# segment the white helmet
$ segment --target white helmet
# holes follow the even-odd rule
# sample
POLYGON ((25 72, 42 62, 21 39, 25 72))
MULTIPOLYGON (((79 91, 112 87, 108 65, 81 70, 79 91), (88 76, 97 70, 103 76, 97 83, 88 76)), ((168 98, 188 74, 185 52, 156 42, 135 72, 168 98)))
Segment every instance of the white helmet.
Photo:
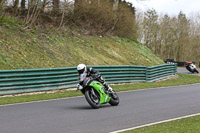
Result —
POLYGON ((86 65, 84 64, 80 64, 77 66, 77 70, 79 73, 80 74, 84 73, 86 70, 86 65))

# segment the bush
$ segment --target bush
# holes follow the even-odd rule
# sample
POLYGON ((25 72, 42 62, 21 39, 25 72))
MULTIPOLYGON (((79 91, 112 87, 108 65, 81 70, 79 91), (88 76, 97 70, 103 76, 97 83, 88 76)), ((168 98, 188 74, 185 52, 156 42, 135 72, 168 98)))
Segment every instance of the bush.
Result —
POLYGON ((125 2, 120 2, 116 8, 114 9, 112 0, 102 1, 100 2, 102 3, 98 3, 98 0, 93 0, 92 3, 88 3, 80 1, 76 3, 75 4, 75 14, 76 24, 88 30, 93 34, 108 34, 115 35, 123 37, 131 38, 135 38, 136 29, 135 28, 135 11, 134 9, 129 3, 125 2))

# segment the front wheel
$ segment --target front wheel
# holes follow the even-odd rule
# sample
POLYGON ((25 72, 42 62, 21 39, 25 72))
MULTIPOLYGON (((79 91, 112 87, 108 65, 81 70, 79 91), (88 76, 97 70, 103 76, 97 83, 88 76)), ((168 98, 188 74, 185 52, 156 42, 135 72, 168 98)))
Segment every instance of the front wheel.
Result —
POLYGON ((100 99, 98 95, 96 94, 97 92, 92 89, 87 89, 85 92, 85 97, 87 101, 91 106, 92 108, 97 109, 99 108, 100 104, 100 99))
POLYGON ((109 102, 112 106, 117 106, 119 103, 119 98, 117 94, 116 95, 116 91, 115 93, 114 91, 110 94, 111 98, 109 102))

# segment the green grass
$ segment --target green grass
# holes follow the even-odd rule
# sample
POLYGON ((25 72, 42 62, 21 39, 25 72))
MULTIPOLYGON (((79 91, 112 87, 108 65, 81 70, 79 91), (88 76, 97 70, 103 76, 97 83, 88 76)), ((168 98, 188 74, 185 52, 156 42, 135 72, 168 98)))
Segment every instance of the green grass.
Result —
POLYGON ((152 66, 161 64, 165 64, 162 60, 154 55, 147 47, 140 43, 134 40, 116 37, 108 37, 90 36, 82 34, 74 30, 64 31, 52 29, 38 29, 32 28, 32 29, 25 27, 21 21, 6 17, 5 17, 2 24, 0 26, 0 69, 19 69, 42 68, 48 68, 67 67, 76 66, 77 64, 84 63, 88 65, 133 65, 152 66))
POLYGON ((196 75, 181 74, 177 74, 178 76, 178 78, 171 78, 167 80, 159 82, 145 83, 137 83, 131 84, 117 85, 113 86, 113 88, 118 90, 119 91, 131 90, 142 89, 149 88, 164 87, 171 86, 184 85, 189 84, 200 83, 200 77, 196 75))
POLYGON ((186 118, 169 122, 167 122, 150 126, 145 127, 123 132, 124 133, 200 133, 200 116, 192 116, 194 117, 186 118))
POLYGON ((62 98, 71 97, 80 96, 82 95, 80 91, 76 92, 77 91, 56 91, 58 92, 50 93, 45 93, 39 94, 27 95, 15 96, 1 97, 0 100, 0 105, 12 104, 19 103, 27 102, 38 101, 44 100, 55 99, 62 98))
MULTIPOLYGON (((197 83, 200 83, 200 77, 191 75, 183 74, 178 74, 178 77, 176 78, 172 78, 164 81, 148 83, 135 83, 119 85, 111 85, 114 90, 118 92, 120 91, 124 91, 133 90, 150 88, 163 87, 181 85, 197 83)), ((54 99, 70 97, 79 96, 83 95, 80 92, 80 91, 77 92, 73 90, 72 91, 68 91, 64 90, 66 91, 59 91, 52 93, 47 93, 28 95, 17 96, 5 97, 0 97, 0 105, 10 104, 26 102, 36 101, 54 99)))

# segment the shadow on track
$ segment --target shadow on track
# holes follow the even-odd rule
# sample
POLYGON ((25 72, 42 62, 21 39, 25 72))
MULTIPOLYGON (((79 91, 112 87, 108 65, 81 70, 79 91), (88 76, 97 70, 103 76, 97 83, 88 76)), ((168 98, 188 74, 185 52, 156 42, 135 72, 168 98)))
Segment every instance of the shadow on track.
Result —
MULTIPOLYGON (((81 106, 68 106, 68 107, 64 107, 64 109, 68 109, 68 110, 71 109, 71 110, 96 110, 96 109, 94 109, 90 105, 81 105, 81 106)), ((101 105, 99 109, 108 108, 108 107, 113 107, 111 105, 109 105, 108 104, 107 105, 105 104, 105 105, 101 105)), ((98 109, 97 110, 98 110, 98 109)))

